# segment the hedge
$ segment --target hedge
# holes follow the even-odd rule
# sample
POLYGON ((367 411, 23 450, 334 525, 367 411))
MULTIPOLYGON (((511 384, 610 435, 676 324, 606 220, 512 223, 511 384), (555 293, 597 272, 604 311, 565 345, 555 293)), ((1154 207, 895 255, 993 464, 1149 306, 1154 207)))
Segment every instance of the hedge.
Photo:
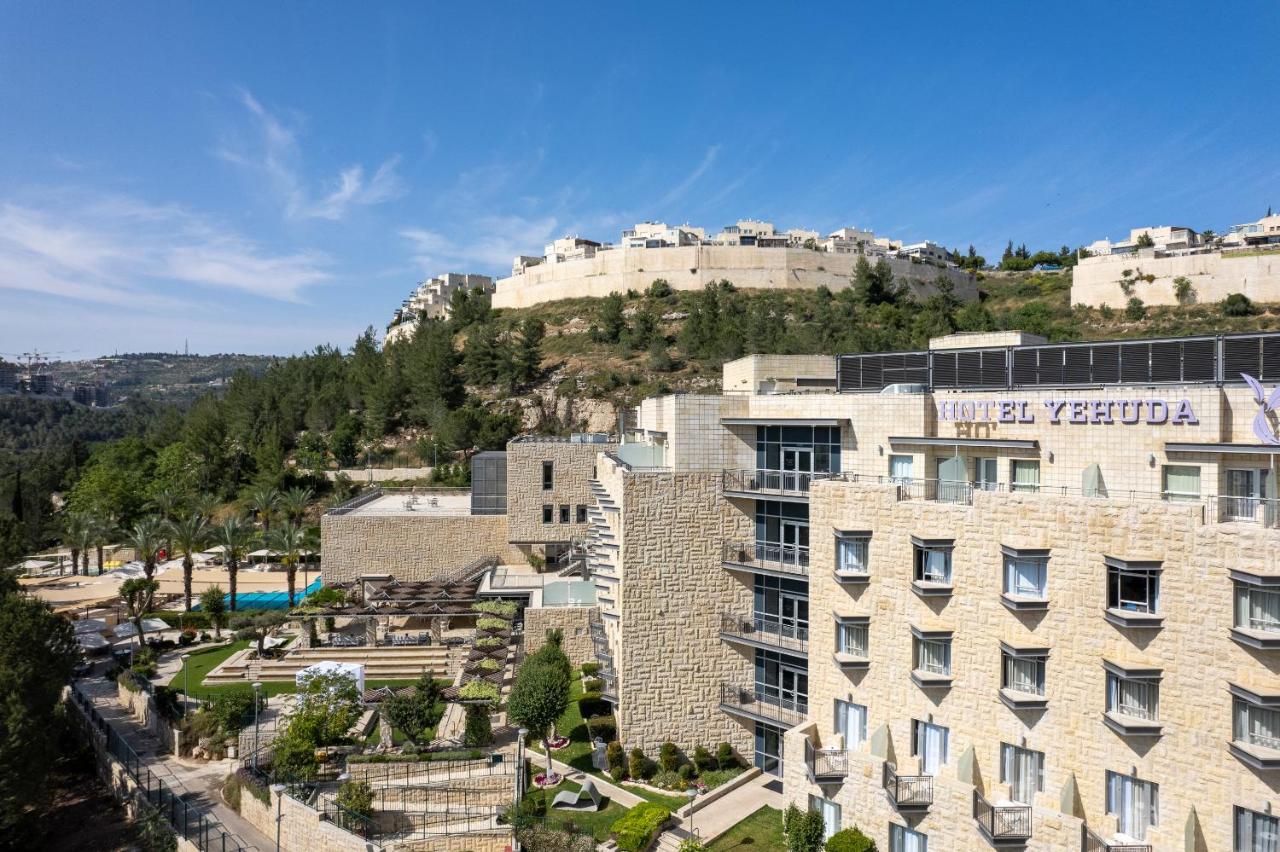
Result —
POLYGON ((478 760, 483 758, 483 752, 477 748, 467 751, 454 751, 394 754, 349 755, 347 759, 347 763, 367 763, 371 764, 469 760, 478 760))
POLYGON ((588 662, 581 665, 581 670, 584 677, 593 677, 598 674, 601 668, 601 664, 598 662, 588 662))
POLYGON ((599 738, 607 743, 616 739, 617 723, 615 718, 612 714, 588 717, 584 719, 592 739, 599 738))
POLYGON ((599 694, 587 694, 578 699, 579 712, 584 719, 592 717, 608 715, 612 712, 612 705, 608 702, 602 699, 599 694))
POLYGON ((671 818, 670 812, 658 804, 646 802, 633 808, 612 824, 611 831, 614 835, 618 849, 622 852, 639 852, 647 848, 656 831, 671 818))
MULTIPOLYGON (((188 627, 198 630, 213 630, 208 613, 203 611, 195 611, 187 612, 175 610, 163 610, 146 613, 143 618, 162 620, 172 628, 179 629, 188 627)), ((233 616, 254 615, 269 611, 260 609, 238 609, 234 614, 229 611, 225 614, 223 629, 227 628, 226 622, 233 616)))
POLYGON ((513 619, 517 612, 517 606, 514 602, 491 601, 483 601, 472 604, 471 608, 474 612, 483 613, 500 617, 507 619, 513 619))

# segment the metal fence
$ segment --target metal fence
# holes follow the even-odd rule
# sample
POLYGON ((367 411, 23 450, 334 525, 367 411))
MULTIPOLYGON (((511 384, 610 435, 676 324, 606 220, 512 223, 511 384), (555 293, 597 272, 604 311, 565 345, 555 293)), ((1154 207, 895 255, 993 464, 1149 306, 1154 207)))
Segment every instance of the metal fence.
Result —
POLYGON ((90 698, 81 691, 78 684, 73 684, 70 691, 71 705, 80 712, 71 714, 80 721, 90 738, 98 740, 107 753, 119 760, 124 769, 137 785, 137 794, 163 815, 177 834, 205 852, 239 852, 246 849, 211 815, 190 805, 166 786, 151 770, 124 738, 117 733, 97 710, 90 698))
POLYGON ((1031 806, 1018 804, 1010 805, 992 805, 975 790, 974 795, 974 816, 982 831, 993 841, 1024 841, 1032 837, 1033 816, 1031 806))

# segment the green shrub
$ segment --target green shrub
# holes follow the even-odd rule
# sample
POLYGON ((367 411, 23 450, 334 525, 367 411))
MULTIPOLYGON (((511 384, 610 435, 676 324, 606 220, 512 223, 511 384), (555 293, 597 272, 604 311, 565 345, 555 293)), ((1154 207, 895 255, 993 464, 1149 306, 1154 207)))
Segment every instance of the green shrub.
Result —
POLYGON ((500 637, 483 637, 475 642, 475 647, 480 649, 487 650, 503 647, 508 643, 500 637))
POLYGON ((671 295, 673 291, 671 286, 665 279, 659 278, 654 280, 646 291, 649 296, 656 298, 664 298, 671 295))
POLYGON ((826 852, 876 852, 876 845, 874 841, 861 832, 857 827, 840 830, 828 839, 825 846, 826 852))
POLYGON ((500 618, 489 616, 482 616, 476 620, 476 629, 484 631, 504 631, 509 628, 509 623, 500 618))
POLYGON ((662 768, 666 772, 674 772, 680 763, 680 755, 677 747, 672 741, 667 741, 661 744, 659 754, 659 762, 662 768))
POLYGON ((348 763, 369 763, 373 764, 471 760, 479 760, 483 758, 483 754, 478 748, 465 751, 452 751, 392 754, 351 755, 347 759, 348 763))
POLYGON ((718 767, 723 770, 740 767, 740 763, 731 745, 727 742, 723 742, 718 746, 716 755, 718 767))
POLYGON ((1137 321, 1143 319, 1146 315, 1146 310, 1144 302, 1137 297, 1133 297, 1128 300, 1125 311, 1125 317, 1131 321, 1137 321))
POLYGON ((206 712, 217 721, 219 730, 229 735, 237 734, 245 727, 246 719, 252 715, 254 698, 251 690, 245 687, 231 689, 218 694, 208 705, 206 712))
POLYGON ((713 770, 705 772, 700 775, 700 781, 710 789, 720 786, 741 774, 744 770, 741 766, 724 770, 713 770))
POLYGON ((598 674, 601 668, 601 664, 598 662, 587 662, 582 665, 581 670, 583 677, 593 677, 598 674))
POLYGON ((656 831, 670 819, 670 812, 658 804, 646 802, 636 806, 614 822, 611 827, 618 849, 622 852, 640 852, 647 847, 656 831))
POLYGON ((686 782, 691 781, 695 773, 695 769, 693 765, 689 763, 684 763, 679 766, 677 771, 680 778, 686 782))
POLYGON ((700 774, 704 773, 716 768, 717 765, 708 750, 699 744, 695 747, 693 755, 693 762, 695 766, 700 774))
POLYGON ((585 718, 605 715, 609 715, 612 710, 612 705, 605 701, 597 694, 587 694, 578 699, 578 705, 580 714, 585 718))
POLYGON ((793 818, 791 830, 787 834, 788 852, 822 852, 825 827, 822 815, 816 811, 804 811, 797 817, 793 818))
POLYGON ((1250 316, 1256 313, 1256 308, 1248 297, 1240 293, 1230 293, 1221 303, 1221 311, 1225 316, 1234 317, 1241 317, 1250 316))
POLYGON ((483 680, 477 679, 466 683, 459 691, 459 696, 462 700, 473 701, 488 701, 496 703, 499 699, 500 693, 498 686, 483 680))
POLYGON ((606 761, 609 770, 609 774, 616 780, 622 779, 626 774, 626 769, 625 752, 620 742, 614 740, 609 742, 606 748, 606 761))
POLYGON ((616 719, 612 714, 589 717, 585 719, 589 734, 592 739, 598 738, 607 743, 616 738, 617 724, 616 719))
POLYGON ((628 764, 628 770, 630 777, 634 780, 641 780, 649 777, 652 773, 650 767, 651 763, 640 748, 633 748, 630 753, 628 764))
POLYGON ((369 784, 361 781, 350 780, 343 783, 339 789, 336 799, 338 805, 350 813, 370 820, 373 815, 373 792, 369 784))
POLYGON ((471 705, 466 708, 465 726, 463 739, 464 745, 476 747, 489 745, 493 738, 489 708, 482 705, 471 705))
POLYGON ((684 791, 688 786, 686 780, 681 777, 678 772, 670 771, 662 771, 655 774, 649 783, 661 789, 676 791, 684 791))
POLYGON ((324 607, 345 602, 347 595, 345 591, 330 587, 322 587, 302 600, 302 607, 324 607))
POLYGON ((481 601, 471 605, 472 611, 501 617, 508 620, 514 618, 518 610, 518 605, 512 602, 500 601, 481 601))
POLYGON ((783 817, 783 831, 784 835, 789 836, 794 829, 801 815, 799 808, 793 802, 784 810, 783 817))
POLYGON ((501 670, 503 668, 503 664, 496 660, 487 658, 479 661, 475 666, 481 671, 491 673, 501 670))
POLYGON ((584 693, 599 695, 602 691, 603 687, 603 680, 596 678, 585 678, 582 683, 584 693))

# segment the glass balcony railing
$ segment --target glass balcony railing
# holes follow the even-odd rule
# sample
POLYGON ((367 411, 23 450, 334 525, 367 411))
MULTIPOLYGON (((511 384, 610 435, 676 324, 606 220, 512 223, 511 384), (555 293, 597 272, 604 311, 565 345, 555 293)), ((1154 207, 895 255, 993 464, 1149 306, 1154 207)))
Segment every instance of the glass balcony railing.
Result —
POLYGON ((749 469, 731 469, 722 471, 722 491, 726 493, 733 492, 777 496, 807 497, 812 482, 833 476, 828 472, 819 472, 788 470, 749 469))

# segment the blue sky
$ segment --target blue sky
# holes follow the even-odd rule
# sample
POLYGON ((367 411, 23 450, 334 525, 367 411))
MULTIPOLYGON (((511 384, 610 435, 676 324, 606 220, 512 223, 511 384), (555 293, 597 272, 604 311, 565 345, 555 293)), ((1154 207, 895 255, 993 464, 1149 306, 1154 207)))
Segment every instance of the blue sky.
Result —
POLYGON ((570 232, 612 241, 627 224, 650 218, 718 227, 743 216, 823 230, 854 224, 907 240, 928 239, 997 256, 1009 237, 1033 248, 1081 244, 1143 225, 1178 224, 1220 230, 1280 206, 1280 7, 1268 2, 1220 15, 1211 4, 1020 3, 802 6, 789 4, 621 4, 55 3, 10 1, 0 6, 0 351, 53 350, 74 358, 118 351, 177 350, 291 353, 325 342, 348 345, 367 324, 380 328, 417 279, 445 270, 502 274, 514 253, 539 253, 546 240, 570 232))

